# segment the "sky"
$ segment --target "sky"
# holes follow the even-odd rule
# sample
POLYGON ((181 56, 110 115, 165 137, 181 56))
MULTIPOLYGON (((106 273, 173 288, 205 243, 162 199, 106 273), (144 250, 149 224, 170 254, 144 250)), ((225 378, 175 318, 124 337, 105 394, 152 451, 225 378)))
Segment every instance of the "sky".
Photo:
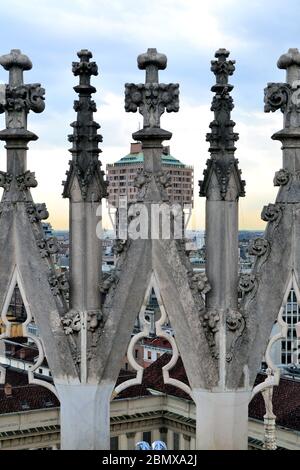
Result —
MULTIPOLYGON (((128 154, 132 135, 142 122, 142 116, 124 111, 124 82, 144 83, 144 71, 137 70, 136 56, 153 46, 168 56, 168 68, 160 73, 160 82, 180 83, 180 109, 178 113, 163 114, 161 121, 162 128, 172 132, 171 154, 185 163, 195 167, 195 207, 190 229, 203 229, 205 225, 205 199, 198 196, 198 181, 202 176, 209 153, 205 137, 213 116, 210 110, 212 95, 210 90, 215 78, 209 67, 217 48, 224 47, 231 51, 230 57, 236 61, 236 71, 229 81, 234 85, 233 96, 235 104, 232 117, 236 124, 235 130, 240 135, 236 153, 246 186, 246 197, 240 199, 240 229, 264 229, 265 224, 260 218, 262 207, 275 199, 277 191, 273 186, 273 174, 282 167, 280 143, 271 140, 271 135, 282 128, 282 116, 280 112, 264 114, 263 109, 263 90, 267 83, 285 81, 285 73, 276 66, 279 56, 290 48, 300 46, 299 20, 300 4, 297 0, 280 1, 276 0, 150 0, 12 0, 8 2, 1 0, 0 54, 8 53, 13 48, 20 48, 33 61, 33 69, 25 73, 25 83, 40 82, 46 90, 46 110, 41 114, 30 113, 27 127, 39 136, 39 141, 30 143, 28 155, 28 169, 35 172, 40 186, 32 191, 35 202, 46 202, 50 215, 49 221, 55 229, 66 229, 68 225, 68 200, 61 198, 62 185, 70 158, 68 136, 71 132, 70 123, 76 119, 72 101, 77 97, 72 87, 79 81, 72 75, 71 62, 77 59, 76 52, 84 47, 90 49, 99 68, 99 75, 92 80, 97 92, 94 98, 98 109, 94 119, 100 124, 103 137, 101 160, 103 167, 128 154)), ((6 161, 4 145, 0 145, 0 169, 5 171, 6 161)), ((0 83, 7 83, 8 73, 1 68, 0 83)), ((4 116, 0 115, 0 129, 4 128, 4 116)))

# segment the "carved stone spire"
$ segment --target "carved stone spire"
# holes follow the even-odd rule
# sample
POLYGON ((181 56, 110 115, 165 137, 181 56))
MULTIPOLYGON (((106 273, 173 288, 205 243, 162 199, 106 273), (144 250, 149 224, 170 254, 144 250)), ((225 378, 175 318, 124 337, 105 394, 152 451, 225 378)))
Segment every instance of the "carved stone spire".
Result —
POLYGON ((98 147, 99 142, 102 142, 102 136, 97 133, 100 125, 93 120, 93 113, 97 111, 96 104, 91 98, 92 93, 96 92, 96 88, 89 83, 92 75, 98 75, 98 68, 96 62, 89 62, 93 55, 90 51, 83 49, 77 53, 81 62, 73 62, 72 67, 73 74, 79 77, 79 84, 73 88, 79 96, 79 99, 74 101, 74 109, 77 113, 77 120, 70 125, 73 127, 73 135, 69 135, 69 140, 73 145, 70 151, 72 155, 72 161, 70 161, 70 168, 67 174, 67 179, 64 183, 63 197, 70 197, 75 174, 77 178, 83 200, 88 200, 99 201, 106 196, 106 189, 107 185, 103 177, 104 173, 101 169, 101 163, 98 159, 98 156, 101 151, 98 147))
POLYGON ((206 139, 210 144, 209 152, 211 153, 211 157, 207 162, 207 168, 204 172, 204 180, 199 182, 200 190, 200 196, 207 196, 212 174, 215 173, 218 183, 220 194, 223 200, 226 198, 230 178, 233 173, 236 183, 238 196, 244 196, 244 190, 245 182, 241 179, 238 167, 238 160, 234 158, 235 147, 235 143, 238 139, 238 134, 233 131, 235 124, 231 119, 231 112, 234 107, 233 100, 229 93, 233 89, 232 85, 228 83, 228 77, 233 74, 235 67, 235 61, 231 60, 226 60, 230 52, 225 49, 219 49, 215 54, 216 60, 211 61, 211 71, 216 75, 216 83, 210 90, 216 93, 212 101, 211 109, 214 113, 214 119, 210 124, 211 132, 207 134, 206 139))
MULTIPOLYGON (((278 68, 286 70, 286 82, 278 83, 270 82, 265 89, 264 94, 265 112, 274 112, 279 109, 283 114, 283 129, 273 135, 272 139, 282 141, 282 167, 275 172, 273 183, 279 187, 276 201, 264 206, 261 215, 262 220, 267 222, 263 239, 254 239, 248 253, 257 256, 251 273, 244 275, 240 278, 239 286, 242 293, 241 309, 245 314, 247 321, 243 336, 233 361, 231 370, 227 371, 228 384, 232 387, 238 385, 244 367, 247 367, 250 384, 254 382, 259 365, 264 354, 272 373, 266 382, 269 387, 278 384, 280 374, 272 364, 269 353, 270 349, 266 347, 272 328, 277 319, 278 325, 284 325, 281 309, 292 287, 297 293, 299 289, 300 269, 300 235, 299 231, 300 219, 300 186, 299 181, 300 157, 300 54, 297 48, 290 48, 286 54, 281 55, 277 63, 278 68)), ((271 432, 271 446, 273 438, 272 434, 274 430, 274 416, 265 414, 268 438, 271 432)))

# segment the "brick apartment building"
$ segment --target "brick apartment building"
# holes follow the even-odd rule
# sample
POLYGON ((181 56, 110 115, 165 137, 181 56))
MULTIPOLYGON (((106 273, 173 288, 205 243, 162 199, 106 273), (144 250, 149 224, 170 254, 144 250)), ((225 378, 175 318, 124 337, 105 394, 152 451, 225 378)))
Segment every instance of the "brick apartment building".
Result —
MULTIPOLYGON (((134 185, 134 179, 138 171, 143 168, 144 155, 143 155, 141 143, 131 143, 130 153, 113 164, 107 164, 107 179, 109 183, 108 192, 108 202, 117 208, 119 197, 127 195, 128 202, 131 203, 136 201, 137 188, 134 185)), ((162 158, 162 166, 163 170, 169 173, 171 177, 171 184, 167 191, 171 202, 183 204, 189 204, 193 206, 193 198, 194 186, 193 167, 186 165, 179 160, 173 157, 170 153, 170 146, 163 147, 162 158)))

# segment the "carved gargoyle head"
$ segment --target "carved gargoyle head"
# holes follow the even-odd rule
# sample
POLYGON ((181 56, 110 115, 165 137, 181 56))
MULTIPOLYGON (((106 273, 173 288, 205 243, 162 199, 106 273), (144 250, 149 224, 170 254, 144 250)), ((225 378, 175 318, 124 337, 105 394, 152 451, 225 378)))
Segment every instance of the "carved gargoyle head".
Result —
POLYGON ((241 292, 246 293, 250 292, 253 289, 255 285, 256 278, 254 274, 243 274, 240 276, 239 283, 239 288, 241 292))

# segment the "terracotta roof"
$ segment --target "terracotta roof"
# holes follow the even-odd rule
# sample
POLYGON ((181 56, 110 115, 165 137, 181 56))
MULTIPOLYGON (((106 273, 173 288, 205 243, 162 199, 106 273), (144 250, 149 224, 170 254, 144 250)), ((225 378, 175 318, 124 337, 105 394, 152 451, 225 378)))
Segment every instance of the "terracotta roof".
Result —
MULTIPOLYGON (((300 431, 300 381, 294 380, 283 376, 278 387, 274 387, 273 398, 274 413, 277 417, 276 423, 280 426, 300 431)), ((162 369, 171 359, 171 354, 166 353, 144 370, 143 380, 140 386, 131 387, 120 394, 117 398, 132 398, 149 395, 149 388, 160 392, 189 400, 191 400, 190 396, 181 390, 174 386, 164 384, 162 373, 162 369)), ((249 405, 249 417, 260 420, 262 420, 265 413, 265 409, 262 394, 257 394, 249 405)), ((170 372, 170 376, 183 382, 189 384, 181 358, 180 356, 175 366, 170 372)), ((120 374, 119 383, 135 376, 133 372, 124 371, 128 376, 120 374)), ((257 377, 255 384, 262 382, 266 376, 260 373, 257 377)))
POLYGON ((0 414, 4 414, 37 409, 59 407, 59 402, 55 395, 46 388, 41 386, 28 384, 27 372, 25 373, 7 368, 6 373, 6 382, 12 386, 12 396, 6 396, 4 392, 4 384, 0 384, 0 414))
MULTIPOLYGON (((176 387, 164 384, 162 373, 162 368, 171 360, 172 354, 166 353, 144 370, 142 384, 128 388, 119 394, 117 398, 132 398, 151 395, 149 388, 167 394, 186 399, 190 399, 189 395, 176 387)), ((170 376, 188 384, 188 380, 185 372, 181 358, 179 358, 175 366, 170 372, 170 376)), ((121 372, 116 385, 137 375, 133 372, 125 371, 121 371, 121 372)))
MULTIPOLYGON (((273 411, 277 418, 275 423, 278 425, 300 431, 300 381, 285 377, 282 377, 278 387, 274 387, 273 396, 273 411)), ((264 402, 261 394, 259 394, 254 397, 249 406, 249 416, 254 419, 263 420, 263 416, 265 412, 264 402)), ((258 374, 256 380, 256 384, 262 382, 267 377, 263 374, 258 374)))
POLYGON ((169 349, 172 350, 172 348, 170 344, 166 339, 160 337, 157 337, 153 338, 145 338, 143 339, 143 343, 144 345, 148 345, 154 347, 165 349, 169 349))

